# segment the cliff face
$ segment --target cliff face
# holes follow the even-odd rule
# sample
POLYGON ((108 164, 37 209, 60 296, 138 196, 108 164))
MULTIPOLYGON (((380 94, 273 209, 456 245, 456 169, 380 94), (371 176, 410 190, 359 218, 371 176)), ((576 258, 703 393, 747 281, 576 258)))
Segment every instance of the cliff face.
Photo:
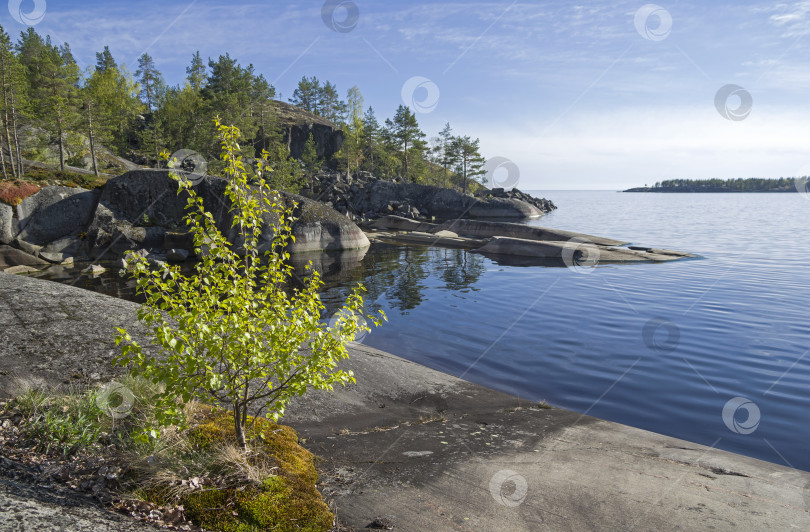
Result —
POLYGON ((340 149, 343 142, 343 133, 337 125, 323 118, 281 101, 275 101, 274 105, 282 129, 284 141, 293 157, 300 158, 309 135, 312 134, 315 142, 318 156, 327 160, 340 149))

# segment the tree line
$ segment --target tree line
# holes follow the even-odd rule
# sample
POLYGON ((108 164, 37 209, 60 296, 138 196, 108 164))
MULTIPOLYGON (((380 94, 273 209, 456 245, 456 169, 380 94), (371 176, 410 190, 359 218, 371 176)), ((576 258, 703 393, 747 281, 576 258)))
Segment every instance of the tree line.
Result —
POLYGON ((754 178, 718 179, 703 179, 699 180, 691 179, 673 179, 656 182, 653 189, 675 189, 679 188, 686 189, 721 189, 733 191, 765 191, 794 190, 794 178, 787 178, 781 177, 777 179, 754 178))
POLYGON ((411 109, 401 104, 390 118, 380 121, 371 107, 365 107, 363 97, 357 85, 348 90, 344 101, 333 83, 305 76, 298 82, 289 103, 332 122, 345 133, 341 150, 329 160, 319 159, 313 138, 308 141, 300 161, 292 161, 284 141, 276 100, 280 96, 273 85, 250 64, 245 67, 227 53, 205 61, 197 51, 192 57, 181 85, 169 86, 149 53, 139 56, 134 74, 115 60, 108 46, 96 54, 96 64, 80 70, 68 44, 57 45, 28 27, 15 43, 0 26, 0 165, 5 179, 24 177, 24 159, 46 160, 52 145, 57 152, 60 171, 67 166, 90 167, 97 175, 105 169, 98 157, 102 150, 152 167, 162 164, 160 154, 185 149, 197 151, 210 162, 208 172, 217 173, 217 157, 220 148, 213 123, 216 116, 223 123, 239 127, 247 141, 244 155, 255 157, 265 150, 270 153, 272 166, 284 170, 274 173, 280 177, 273 187, 297 191, 325 165, 345 172, 367 171, 379 176, 470 191, 483 182, 485 159, 481 156, 479 139, 455 134, 448 123, 436 136, 428 138, 411 109))

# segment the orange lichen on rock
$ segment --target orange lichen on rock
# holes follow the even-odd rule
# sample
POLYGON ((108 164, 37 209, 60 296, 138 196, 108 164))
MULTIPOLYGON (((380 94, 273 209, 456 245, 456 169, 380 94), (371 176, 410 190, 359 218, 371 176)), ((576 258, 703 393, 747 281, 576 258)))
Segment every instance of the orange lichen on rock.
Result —
POLYGON ((41 188, 36 185, 29 183, 17 181, 11 182, 5 181, 0 183, 0 201, 12 206, 17 206, 26 198, 38 192, 41 188))

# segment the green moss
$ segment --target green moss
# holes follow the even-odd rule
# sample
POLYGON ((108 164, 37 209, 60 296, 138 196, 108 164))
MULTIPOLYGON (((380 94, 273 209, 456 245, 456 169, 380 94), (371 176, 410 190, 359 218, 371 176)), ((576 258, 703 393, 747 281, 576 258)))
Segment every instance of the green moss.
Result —
MULTIPOLYGON (((277 466, 277 475, 266 478, 258 488, 243 489, 239 487, 198 491, 185 495, 181 501, 188 515, 197 525, 213 530, 242 532, 251 530, 304 531, 327 531, 333 523, 333 516, 315 486, 318 478, 313 455, 298 444, 298 435, 292 428, 276 424, 264 418, 258 418, 248 432, 252 460, 270 462, 277 466)), ((193 428, 189 430, 189 441, 201 452, 206 452, 224 444, 235 442, 232 413, 225 411, 205 408, 195 421, 193 428)), ((249 417, 248 426, 254 420, 249 417)))

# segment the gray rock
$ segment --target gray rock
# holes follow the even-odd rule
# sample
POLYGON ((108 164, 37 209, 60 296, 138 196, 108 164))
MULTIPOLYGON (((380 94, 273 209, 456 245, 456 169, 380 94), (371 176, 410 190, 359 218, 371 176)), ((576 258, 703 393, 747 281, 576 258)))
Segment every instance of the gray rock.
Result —
POLYGON ((106 270, 107 269, 102 266, 97 264, 92 264, 84 269, 82 272, 91 274, 92 275, 99 275, 105 272, 106 270))
POLYGON ((461 219, 447 221, 437 226, 435 230, 430 231, 446 230, 454 232, 460 235, 481 238, 485 238, 499 236, 542 241, 567 241, 575 238, 582 242, 586 241, 595 244, 609 246, 623 245, 628 242, 601 237, 556 229, 530 226, 516 223, 461 219))
POLYGON ((17 266, 13 266, 5 269, 3 272, 9 274, 19 274, 30 273, 35 272, 40 270, 31 266, 19 265, 17 266))
POLYGON ((51 263, 57 264, 61 264, 67 257, 62 253, 58 253, 40 252, 39 257, 51 263))
POLYGON ((77 257, 82 257, 86 256, 86 243, 78 237, 72 236, 61 238, 44 246, 41 252, 48 253, 60 253, 66 256, 77 257))
POLYGON ((22 239, 18 237, 18 238, 14 240, 13 244, 20 249, 31 255, 38 256, 39 252, 42 250, 42 246, 35 245, 22 239))
MULTIPOLYGON (((122 255, 126 250, 141 248, 163 249, 165 242, 187 237, 176 236, 185 225, 183 220, 187 198, 185 194, 178 195, 178 186, 166 170, 137 170, 109 180, 103 190, 95 216, 87 233, 94 247, 93 255, 109 254, 111 258, 122 255)), ((369 245, 368 239, 358 227, 344 216, 318 202, 294 195, 282 194, 287 204, 298 203, 295 213, 297 219, 292 228, 297 241, 290 246, 289 252, 361 248, 369 245)), ((211 212, 220 231, 236 239, 231 230, 230 206, 224 195, 226 183, 224 179, 208 176, 194 188, 202 198, 206 209, 211 212)), ((265 228, 273 226, 273 216, 268 214, 265 221, 265 228)), ((273 235, 265 230, 264 240, 267 244, 273 235)))
POLYGON ((10 267, 17 266, 27 266, 37 268, 48 266, 49 263, 25 252, 7 245, 0 245, 0 269, 4 270, 10 267))
POLYGON ((23 200, 17 208, 20 229, 19 238, 37 245, 44 245, 65 236, 78 234, 85 229, 92 219, 99 193, 79 188, 54 186, 44 188, 37 193, 23 200))
POLYGON ((14 239, 13 222, 13 208, 5 203, 0 202, 0 244, 9 244, 14 239))
POLYGON ((189 252, 183 249, 169 249, 165 254, 167 260, 171 262, 183 262, 187 260, 189 256, 189 252))

